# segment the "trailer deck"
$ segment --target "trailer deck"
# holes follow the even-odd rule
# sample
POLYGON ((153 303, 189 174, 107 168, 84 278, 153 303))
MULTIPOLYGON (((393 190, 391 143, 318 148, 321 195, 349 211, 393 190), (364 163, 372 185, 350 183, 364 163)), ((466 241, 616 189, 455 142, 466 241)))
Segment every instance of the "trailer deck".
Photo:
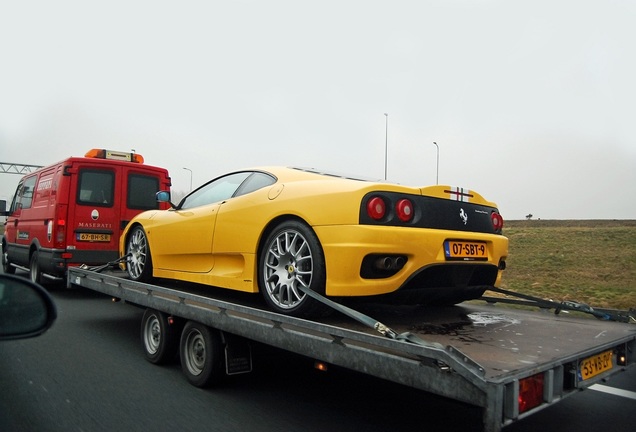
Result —
POLYGON ((387 338, 365 325, 338 313, 317 321, 289 317, 262 309, 257 301, 250 303, 254 296, 245 297, 226 290, 202 289, 183 284, 172 284, 168 287, 131 281, 117 273, 105 274, 73 267, 68 274, 68 283, 100 292, 133 304, 204 324, 218 330, 436 394, 482 407, 484 430, 494 432, 622 370, 636 361, 636 326, 565 314, 556 315, 547 311, 529 311, 476 302, 443 308, 386 305, 356 302, 354 308, 397 333, 399 338, 387 338))
MULTIPOLYGON (((454 346, 483 368, 484 376, 489 379, 504 379, 509 375, 568 358, 576 358, 582 354, 612 346, 616 341, 636 336, 636 327, 608 321, 601 321, 591 317, 573 316, 569 314, 556 315, 548 310, 531 311, 507 308, 496 305, 468 302, 452 307, 383 306, 375 305, 360 310, 386 324, 399 333, 410 332, 428 342, 454 346)), ((358 324, 343 320, 337 320, 332 317, 329 321, 331 325, 344 327, 363 332, 371 331, 358 324)))

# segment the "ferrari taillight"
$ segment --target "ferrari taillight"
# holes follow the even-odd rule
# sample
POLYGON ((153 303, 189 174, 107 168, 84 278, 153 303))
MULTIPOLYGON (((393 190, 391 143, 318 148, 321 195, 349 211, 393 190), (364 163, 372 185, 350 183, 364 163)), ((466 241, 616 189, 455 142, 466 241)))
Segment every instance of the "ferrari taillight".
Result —
POLYGON ((370 217, 375 220, 380 220, 385 216, 386 212, 386 205, 385 201, 381 198, 376 196, 370 199, 367 203, 367 212, 370 217))
POLYGON ((413 205, 411 201, 407 199, 402 199, 397 202, 396 209, 397 215, 400 220, 404 222, 410 221, 413 217, 414 210, 413 205))
POLYGON ((495 211, 491 213, 491 219, 494 231, 496 232, 500 232, 502 230, 503 226, 504 223, 503 218, 498 212, 495 211))

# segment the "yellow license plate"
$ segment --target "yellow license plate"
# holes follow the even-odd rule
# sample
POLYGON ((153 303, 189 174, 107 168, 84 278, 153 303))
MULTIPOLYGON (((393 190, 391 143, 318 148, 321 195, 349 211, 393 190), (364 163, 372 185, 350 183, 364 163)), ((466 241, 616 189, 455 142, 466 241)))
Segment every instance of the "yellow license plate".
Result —
POLYGON ((449 259, 460 259, 471 260, 488 259, 488 253, 487 244, 483 242, 453 241, 446 241, 444 244, 445 256, 449 259))
POLYGON ((78 233, 77 236, 77 240, 81 241, 96 242, 110 242, 111 240, 111 235, 109 234, 84 233, 78 233))
POLYGON ((586 380, 591 378, 613 368, 613 351, 610 350, 587 358, 580 362, 579 371, 579 376, 581 380, 586 380))

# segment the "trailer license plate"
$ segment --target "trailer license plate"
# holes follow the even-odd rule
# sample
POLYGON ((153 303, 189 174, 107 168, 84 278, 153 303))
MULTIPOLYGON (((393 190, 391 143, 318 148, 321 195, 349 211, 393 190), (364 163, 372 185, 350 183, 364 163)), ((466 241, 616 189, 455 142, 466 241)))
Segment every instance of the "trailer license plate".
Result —
POLYGON ((77 240, 79 241, 98 242, 110 242, 111 240, 111 235, 109 234, 86 233, 78 233, 77 236, 77 240))
POLYGON ((579 368, 579 375, 582 380, 586 380, 613 368, 613 351, 609 350, 599 354, 592 356, 581 361, 579 368))
POLYGON ((446 258, 455 259, 488 259, 488 252, 486 243, 482 242, 454 241, 445 241, 444 246, 445 254, 446 258))

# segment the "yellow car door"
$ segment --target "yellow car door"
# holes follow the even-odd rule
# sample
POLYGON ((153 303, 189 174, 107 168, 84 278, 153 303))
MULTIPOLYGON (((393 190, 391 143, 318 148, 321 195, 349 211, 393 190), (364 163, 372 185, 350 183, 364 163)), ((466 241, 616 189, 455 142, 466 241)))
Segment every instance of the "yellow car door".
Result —
POLYGON ((220 203, 215 203, 189 209, 166 211, 156 217, 161 218, 161 222, 151 228, 148 234, 151 247, 153 266, 158 269, 173 270, 187 272, 205 273, 210 272, 214 265, 214 259, 212 254, 213 234, 220 203))
POLYGON ((184 198, 177 209, 158 213, 153 219, 153 227, 148 233, 154 267, 158 269, 178 271, 188 273, 209 273, 214 266, 214 258, 212 248, 217 216, 221 204, 226 200, 230 199, 245 180, 253 174, 249 170, 226 175, 213 180, 202 186, 184 198))

